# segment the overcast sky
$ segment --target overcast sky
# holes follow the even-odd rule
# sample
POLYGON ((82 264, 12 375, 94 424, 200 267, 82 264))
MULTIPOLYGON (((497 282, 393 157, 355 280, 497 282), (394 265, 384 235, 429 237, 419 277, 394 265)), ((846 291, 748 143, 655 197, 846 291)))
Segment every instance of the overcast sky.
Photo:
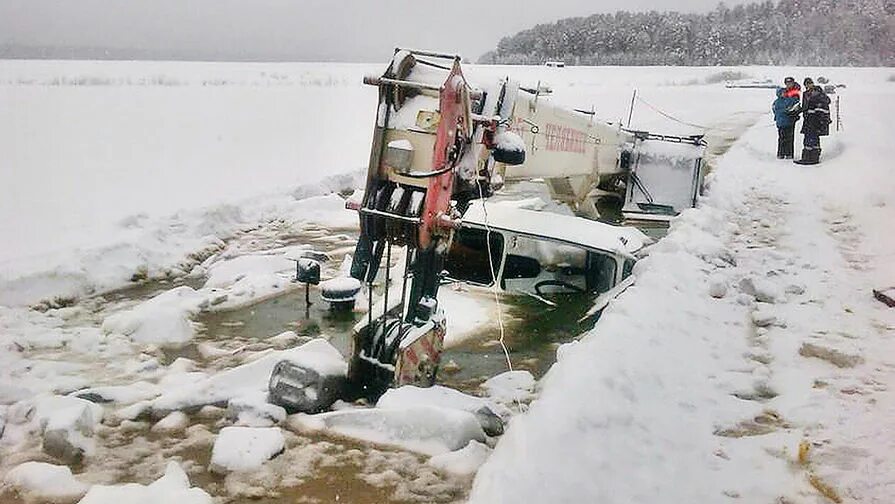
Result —
MULTIPOLYGON (((536 24, 567 17, 619 10, 669 10, 704 12, 717 6, 716 0, 283 0, 0 0, 0 45, 87 47, 117 50, 127 49, 197 55, 210 59, 257 59, 307 61, 380 61, 387 57, 395 46, 436 49, 459 53, 473 60, 496 45, 500 38, 536 24)), ((748 0, 726 0, 727 6, 744 3, 748 0)))

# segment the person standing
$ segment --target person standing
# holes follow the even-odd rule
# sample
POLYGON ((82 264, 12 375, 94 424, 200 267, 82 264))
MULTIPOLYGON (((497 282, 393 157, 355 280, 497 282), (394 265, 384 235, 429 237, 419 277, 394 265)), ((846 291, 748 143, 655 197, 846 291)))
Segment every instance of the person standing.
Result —
POLYGON ((802 154, 802 158, 793 162, 802 165, 813 165, 819 163, 821 152, 820 137, 829 135, 830 113, 829 109, 830 99, 819 86, 815 86, 811 78, 804 78, 805 89, 802 100, 802 112, 804 120, 801 131, 804 136, 804 144, 802 154))
POLYGON ((794 132, 796 123, 799 119, 800 97, 800 87, 793 77, 785 77, 784 82, 785 87, 778 88, 776 92, 777 97, 773 103, 772 108, 778 132, 778 138, 777 159, 792 159, 794 155, 794 132))

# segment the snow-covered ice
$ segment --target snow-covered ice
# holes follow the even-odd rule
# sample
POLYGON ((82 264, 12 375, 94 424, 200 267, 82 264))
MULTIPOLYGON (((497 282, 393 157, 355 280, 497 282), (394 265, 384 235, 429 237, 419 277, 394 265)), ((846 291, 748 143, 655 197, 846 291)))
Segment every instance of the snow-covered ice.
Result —
POLYGON ((224 473, 232 471, 247 471, 259 468, 265 462, 285 450, 285 439, 281 430, 277 427, 225 427, 220 432, 215 440, 210 463, 210 469, 214 472, 224 473))
POLYGON ((636 284, 606 309, 597 325, 576 344, 563 346, 561 357, 540 383, 540 394, 526 414, 518 415, 476 476, 470 502, 706 502, 735 499, 747 502, 825 502, 824 494, 838 501, 887 502, 895 485, 895 442, 888 431, 895 408, 889 389, 895 384, 894 312, 871 298, 871 287, 890 284, 895 275, 895 241, 885 229, 893 220, 895 181, 883 160, 892 152, 886 121, 895 111, 891 84, 853 82, 842 104, 855 127, 825 139, 821 165, 807 169, 773 158, 774 132, 763 120, 754 126, 720 158, 699 206, 674 220, 670 231, 635 268, 636 284), (732 296, 713 284, 726 285, 732 296))
POLYGON ((468 445, 459 450, 434 456, 429 459, 428 464, 441 470, 449 473, 461 476, 472 476, 487 459, 493 450, 485 444, 475 441, 470 441, 468 445))
POLYGON ((485 434, 475 415, 466 411, 433 406, 413 406, 401 408, 389 409, 382 408, 342 410, 313 415, 297 414, 289 417, 289 424, 300 431, 326 431, 374 443, 398 447, 428 455, 437 455, 457 450, 464 447, 471 441, 485 442, 485 434))
POLYGON ((213 501, 210 495, 200 488, 190 486, 190 482, 188 476, 177 462, 171 461, 167 466, 163 476, 149 485, 130 483, 118 485, 93 485, 79 504, 154 504, 164 502, 175 502, 179 504, 211 504, 213 501))
MULTIPOLYGON (((739 68, 755 78, 823 74, 849 87, 839 91, 846 130, 823 139, 822 165, 804 169, 772 158, 775 138, 768 90, 733 90, 701 80, 722 68, 567 68, 551 77, 554 101, 572 108, 593 105, 603 119, 626 117, 632 88, 657 108, 709 128, 707 194, 636 267, 637 283, 607 308, 596 328, 557 350, 557 363, 538 386, 530 411, 516 415, 477 476, 472 502, 774 501, 813 502, 825 486, 846 500, 886 502, 895 484, 891 430, 895 312, 870 294, 895 285, 895 250, 891 233, 895 188, 885 160, 893 153, 887 118, 895 115, 888 69, 739 68)), ((227 402, 239 423, 272 423, 282 416, 261 399, 277 359, 300 359, 296 349, 236 352, 217 341, 195 341, 197 311, 234 309, 289 290, 294 264, 287 259, 306 249, 278 241, 307 229, 320 230, 319 239, 350 249, 334 232, 357 229, 357 213, 344 210, 344 193, 362 186, 373 122, 375 90, 360 85, 361 65, 273 65, 287 75, 288 87, 258 73, 267 65, 0 61, 0 116, 17 119, 0 125, 0 151, 9 153, 1 167, 0 210, 0 253, 0 475, 40 453, 45 440, 41 419, 72 449, 95 447, 110 460, 84 459, 85 482, 126 481, 114 465, 142 460, 133 472, 160 471, 165 465, 157 446, 142 439, 155 420, 187 408, 197 424, 167 440, 175 444, 214 438, 202 421, 226 425, 227 402), (169 283, 159 298, 117 301, 115 290, 149 278, 169 283), (59 403, 37 415, 36 402, 50 396, 85 397, 103 404, 59 403), (183 344, 194 360, 166 365, 167 343, 183 344), (147 73, 180 83, 176 86, 128 85, 147 73), (122 436, 137 436, 132 445, 111 447, 122 436), (64 82, 91 82, 94 77, 107 84, 71 86, 64 82), (223 86, 207 73, 226 73, 223 86)), ((400 451, 361 478, 371 484, 428 487, 436 471, 469 475, 488 454, 478 419, 458 403, 450 407, 347 408, 324 415, 289 417, 290 428, 313 428, 424 453, 439 453, 407 477, 400 451)), ((489 292, 443 288, 439 295, 449 319, 448 347, 493 328, 496 320, 489 292)), ((93 486, 84 502, 210 502, 176 466, 160 485, 93 486)), ((306 460, 325 460, 322 447, 290 458, 290 450, 261 469, 289 460, 302 464, 299 478, 273 477, 249 484, 232 478, 217 490, 233 496, 265 495, 310 474, 306 460)), ((687 134, 704 132, 637 106, 632 126, 662 133, 687 134)), ((542 67, 467 67, 473 83, 510 75, 532 85, 542 78, 542 67)), ((483 391, 508 406, 534 398, 533 378, 505 388, 499 378, 483 391)), ((344 374, 343 358, 330 348, 309 359, 344 374)), ((299 337, 285 332, 266 343, 284 349, 299 337)))
POLYGON ((283 360, 289 360, 297 365, 312 369, 322 376, 338 375, 343 377, 347 372, 347 364, 338 350, 325 340, 318 338, 293 349, 278 351, 271 351, 251 362, 231 368, 189 385, 167 391, 152 402, 152 408, 155 414, 219 403, 225 403, 232 399, 267 391, 270 376, 276 364, 283 360))
POLYGON ((69 467, 31 461, 21 464, 10 470, 4 477, 4 483, 14 489, 27 502, 50 502, 60 504, 74 503, 81 499, 89 489, 89 485, 80 482, 73 475, 69 467))

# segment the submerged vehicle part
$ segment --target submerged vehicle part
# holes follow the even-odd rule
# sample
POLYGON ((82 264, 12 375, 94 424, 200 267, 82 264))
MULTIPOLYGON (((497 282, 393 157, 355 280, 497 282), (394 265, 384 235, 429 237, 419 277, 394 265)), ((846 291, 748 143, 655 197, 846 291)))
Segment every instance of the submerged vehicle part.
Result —
MULTIPOLYGON (((379 101, 363 200, 346 202, 346 207, 359 213, 360 234, 350 271, 355 286, 366 285, 367 315, 354 327, 352 353, 349 360, 348 383, 354 394, 375 399, 392 385, 432 385, 439 367, 446 329, 445 315, 438 302, 438 290, 445 272, 456 279, 481 284, 499 283, 502 289, 537 295, 560 292, 613 292, 629 275, 634 262, 633 251, 642 246, 643 238, 624 228, 613 228, 574 217, 562 217, 562 227, 555 215, 533 213, 522 216, 474 201, 490 197, 507 180, 544 178, 553 198, 566 203, 578 213, 596 217, 595 199, 607 193, 623 201, 633 172, 652 183, 642 145, 667 141, 670 137, 636 134, 615 124, 596 121, 593 112, 565 110, 548 101, 548 86, 524 87, 507 78, 481 88, 468 82, 457 55, 398 49, 383 75, 364 78, 364 83, 378 87, 379 101), (391 278, 393 247, 404 248, 405 267, 399 280, 391 278), (383 284, 381 299, 373 306, 375 284, 383 284)), ((681 201, 653 197, 658 191, 650 190, 652 210, 660 204, 679 212, 681 201)), ((323 296, 339 303, 354 299, 354 288, 323 296)), ((691 145, 698 150, 701 140, 695 137, 691 145)))
POLYGON ((449 279, 490 287, 496 280, 498 288, 507 292, 540 296, 559 293, 586 293, 600 295, 613 289, 631 274, 636 259, 635 255, 650 239, 635 228, 617 226, 575 217, 521 209, 510 206, 476 201, 471 204, 466 214, 461 229, 456 233, 448 254, 445 268, 449 279))

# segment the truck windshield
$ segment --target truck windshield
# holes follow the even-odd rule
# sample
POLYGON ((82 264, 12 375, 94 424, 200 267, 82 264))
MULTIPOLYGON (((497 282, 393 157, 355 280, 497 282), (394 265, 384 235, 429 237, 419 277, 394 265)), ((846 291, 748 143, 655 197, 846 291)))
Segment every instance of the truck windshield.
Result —
POLYGON ((468 227, 462 227, 455 235, 445 261, 445 269, 450 279, 484 285, 490 285, 493 280, 490 264, 494 266, 493 276, 497 276, 500 266, 503 253, 504 241, 502 236, 499 232, 491 231, 490 236, 491 261, 489 262, 487 237, 487 230, 468 227))

